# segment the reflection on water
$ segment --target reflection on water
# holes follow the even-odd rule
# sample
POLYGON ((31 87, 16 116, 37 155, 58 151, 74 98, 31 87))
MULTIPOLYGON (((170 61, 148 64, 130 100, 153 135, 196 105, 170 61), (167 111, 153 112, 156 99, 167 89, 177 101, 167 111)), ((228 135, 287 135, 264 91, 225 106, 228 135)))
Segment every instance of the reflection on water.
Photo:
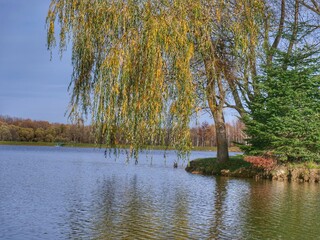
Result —
MULTIPOLYGON (((0 239, 317 239, 320 234, 320 206, 319 201, 320 193, 318 184, 305 184, 247 180, 241 179, 207 177, 189 174, 181 167, 177 169, 172 168, 175 157, 174 153, 169 153, 165 164, 162 152, 154 151, 152 161, 142 157, 138 165, 126 164, 120 159, 116 162, 104 159, 103 150, 83 149, 24 147, 0 147, 0 239)), ((194 152, 192 158, 209 156, 213 153, 194 152)))
POLYGON ((320 228, 320 221, 319 212, 320 208, 319 197, 320 197, 318 184, 307 184, 275 182, 253 182, 250 187, 250 201, 247 207, 248 210, 245 229, 248 236, 254 234, 261 239, 272 239, 276 238, 289 239, 319 239, 320 228), (257 231, 264 228, 266 230, 257 231))

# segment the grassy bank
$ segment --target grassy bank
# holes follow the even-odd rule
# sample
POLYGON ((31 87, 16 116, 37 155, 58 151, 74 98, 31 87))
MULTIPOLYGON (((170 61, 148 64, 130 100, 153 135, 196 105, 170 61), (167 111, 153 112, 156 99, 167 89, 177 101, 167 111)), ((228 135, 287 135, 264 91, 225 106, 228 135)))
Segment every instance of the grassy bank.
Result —
POLYGON ((219 163, 216 158, 210 158, 198 159, 191 161, 189 165, 186 169, 188 172, 200 174, 211 175, 221 175, 221 171, 224 172, 234 172, 240 170, 238 169, 243 169, 250 168, 251 164, 243 160, 243 156, 242 155, 239 155, 235 156, 231 156, 227 162, 219 163))
MULTIPOLYGON (((29 146, 56 146, 57 144, 58 143, 50 142, 31 142, 11 141, 0 141, 0 145, 8 145, 29 146)), ((103 144, 103 145, 92 144, 88 143, 63 143, 62 146, 65 147, 76 147, 91 148, 95 148, 99 147, 104 148, 108 148, 108 146, 103 144)), ((216 147, 193 147, 192 150, 195 151, 216 151, 216 147)), ((159 146, 149 146, 146 148, 156 150, 166 150, 164 149, 174 150, 174 148, 173 147, 159 146)), ((231 152, 240 152, 240 149, 236 147, 230 147, 229 150, 231 152)), ((123 148, 129 148, 129 146, 128 145, 124 145, 120 147, 123 148)))
POLYGON ((57 145, 65 147, 76 147, 91 148, 101 147, 106 149, 107 145, 100 145, 84 143, 63 143, 63 144, 51 142, 29 142, 11 141, 0 141, 0 145, 6 145, 25 146, 57 146, 57 145))
POLYGON ((276 165, 269 170, 260 168, 258 167, 254 167, 251 163, 244 161, 242 155, 237 155, 230 158, 227 162, 221 163, 217 162, 217 158, 212 158, 198 159, 191 161, 186 169, 189 173, 208 175, 219 175, 233 177, 249 178, 262 179, 266 179, 282 181, 303 182, 313 182, 317 183, 320 182, 320 164, 314 162, 294 163, 289 163, 276 165))
POLYGON ((55 146, 56 144, 57 143, 45 142, 28 142, 12 141, 0 141, 0 145, 7 145, 24 146, 55 146))

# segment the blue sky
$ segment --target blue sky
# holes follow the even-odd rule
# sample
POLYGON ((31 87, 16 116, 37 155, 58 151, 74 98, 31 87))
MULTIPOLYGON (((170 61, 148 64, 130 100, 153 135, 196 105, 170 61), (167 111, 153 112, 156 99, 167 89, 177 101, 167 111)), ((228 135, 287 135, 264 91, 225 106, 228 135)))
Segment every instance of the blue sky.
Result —
MULTIPOLYGON (((50 53, 47 49, 46 44, 46 34, 45 21, 50 2, 50 0, 0 0, 0 115, 8 115, 13 117, 28 118, 35 120, 45 120, 51 122, 67 123, 68 119, 65 115, 68 106, 70 95, 67 90, 71 78, 72 70, 70 53, 68 52, 60 59, 57 48, 54 50, 52 60, 50 60, 50 53)), ((226 111, 226 118, 227 122, 233 119, 234 112, 226 111)), ((207 114, 199 120, 212 123, 211 119, 207 114)))
POLYGON ((0 114, 24 118, 30 118, 36 120, 47 120, 51 122, 67 122, 65 115, 69 100, 69 96, 67 89, 72 73, 70 54, 65 55, 61 61, 56 49, 50 62, 50 53, 46 47, 46 35, 45 20, 50 0, 0 0, 0 103, 0 114))

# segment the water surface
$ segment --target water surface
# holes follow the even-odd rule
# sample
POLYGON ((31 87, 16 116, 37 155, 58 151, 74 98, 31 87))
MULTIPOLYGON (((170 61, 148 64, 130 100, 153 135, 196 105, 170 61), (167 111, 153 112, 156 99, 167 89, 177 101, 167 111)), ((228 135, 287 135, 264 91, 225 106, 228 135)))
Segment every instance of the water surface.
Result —
MULTIPOLYGON (((0 239, 320 239, 320 193, 318 184, 306 184, 260 181, 248 179, 218 178, 190 174, 184 171, 185 164, 180 160, 178 169, 173 169, 173 163, 176 159, 175 152, 169 152, 164 160, 163 151, 154 151, 147 156, 142 154, 137 165, 132 161, 127 164, 125 155, 120 155, 117 161, 104 158, 104 150, 56 147, 36 147, 0 146, 0 239)), ((193 152, 191 158, 215 156, 213 152, 193 152)))

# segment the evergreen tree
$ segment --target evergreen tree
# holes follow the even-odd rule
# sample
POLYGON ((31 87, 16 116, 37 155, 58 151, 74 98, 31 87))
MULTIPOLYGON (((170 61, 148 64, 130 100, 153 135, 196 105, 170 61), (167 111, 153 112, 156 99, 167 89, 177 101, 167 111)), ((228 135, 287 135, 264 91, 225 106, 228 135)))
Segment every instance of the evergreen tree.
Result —
POLYGON ((289 54, 278 53, 271 67, 266 68, 263 76, 259 78, 260 92, 249 105, 250 113, 243 118, 246 125, 246 132, 249 137, 248 141, 249 145, 244 147, 246 154, 253 155, 270 155, 274 158, 281 161, 320 161, 320 79, 319 72, 320 66, 317 52, 305 48, 289 54))

